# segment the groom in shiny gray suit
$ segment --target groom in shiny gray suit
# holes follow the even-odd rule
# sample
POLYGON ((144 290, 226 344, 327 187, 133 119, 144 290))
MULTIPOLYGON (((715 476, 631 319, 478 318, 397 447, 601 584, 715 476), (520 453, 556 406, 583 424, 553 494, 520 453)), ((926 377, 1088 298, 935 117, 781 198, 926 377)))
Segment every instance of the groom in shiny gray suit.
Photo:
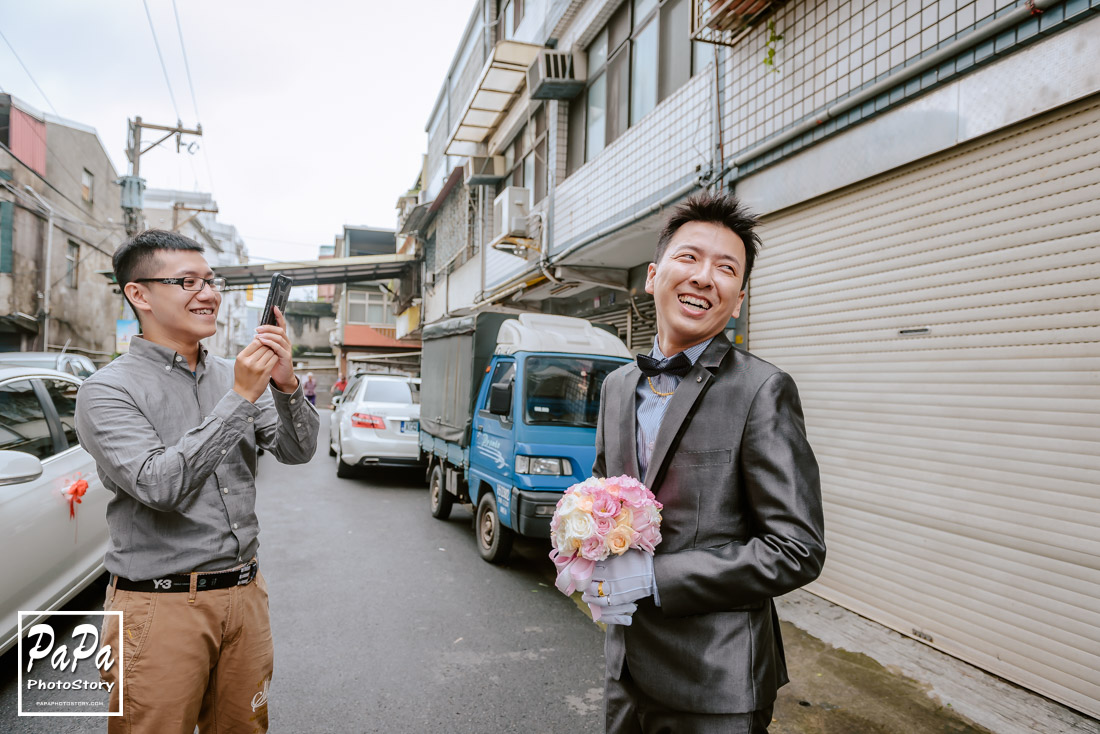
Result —
POLYGON ((604 382, 597 434, 596 476, 630 475, 642 479, 662 504, 662 541, 653 557, 636 549, 598 564, 583 599, 600 609, 606 622, 606 730, 615 733, 765 732, 779 687, 788 681, 774 598, 816 579, 826 558, 818 467, 808 442, 798 392, 789 374, 733 346, 723 333, 729 319, 739 314, 759 240, 753 229, 756 223, 731 196, 702 193, 674 209, 661 236, 644 286, 655 298, 658 330, 652 352, 612 373, 604 382))

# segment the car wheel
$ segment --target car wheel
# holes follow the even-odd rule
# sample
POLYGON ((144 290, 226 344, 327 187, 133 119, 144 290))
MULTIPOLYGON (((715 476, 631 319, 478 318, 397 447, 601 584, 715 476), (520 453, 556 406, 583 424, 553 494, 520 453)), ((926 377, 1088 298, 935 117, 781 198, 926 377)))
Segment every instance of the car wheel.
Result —
MULTIPOLYGON (((333 452, 336 457, 336 475, 340 478, 355 478, 358 474, 358 469, 356 466, 347 464, 343 461, 338 450, 333 452)), ((336 447, 340 446, 339 437, 337 436, 336 447)), ((332 451, 331 446, 329 451, 332 451)))
POLYGON ((431 514, 435 519, 445 520, 449 518, 454 502, 454 496, 444 488, 444 476, 442 464, 438 463, 433 468, 429 480, 429 490, 431 514))
POLYGON ((331 435, 330 434, 329 447, 329 453, 330 457, 336 457, 338 454, 336 447, 336 444, 333 443, 331 435))
POLYGON ((479 553, 484 560, 494 564, 503 564, 508 560, 514 538, 514 531, 502 525, 499 518, 494 493, 489 489, 481 497, 478 503, 475 525, 475 530, 479 553))

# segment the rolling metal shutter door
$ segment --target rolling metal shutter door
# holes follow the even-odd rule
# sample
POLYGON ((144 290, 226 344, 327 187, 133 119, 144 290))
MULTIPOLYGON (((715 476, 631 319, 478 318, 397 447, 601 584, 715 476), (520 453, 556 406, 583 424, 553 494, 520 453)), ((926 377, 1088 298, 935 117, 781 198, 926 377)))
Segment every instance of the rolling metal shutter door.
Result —
POLYGON ((656 330, 656 318, 655 305, 652 298, 647 295, 635 297, 636 311, 629 306, 587 317, 591 322, 615 325, 618 331, 618 335, 630 351, 648 353, 652 346, 656 330))
POLYGON ((1100 99, 1093 98, 768 217, 760 230, 764 245, 752 278, 749 343, 752 352, 790 372, 799 386, 811 441, 821 465, 829 552, 823 575, 809 590, 906 634, 924 636, 945 651, 1092 715, 1100 713, 1100 326, 1100 99))

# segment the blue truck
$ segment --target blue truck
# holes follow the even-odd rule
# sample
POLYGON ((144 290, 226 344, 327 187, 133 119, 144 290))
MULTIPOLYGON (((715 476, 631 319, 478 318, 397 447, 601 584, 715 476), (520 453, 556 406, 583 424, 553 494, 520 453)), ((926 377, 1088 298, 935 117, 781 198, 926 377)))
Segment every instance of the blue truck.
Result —
POLYGON ((455 503, 466 503, 474 507, 476 540, 481 557, 494 564, 507 561, 515 535, 548 538, 550 519, 563 490, 589 476, 595 455, 595 435, 602 384, 607 375, 632 357, 616 335, 583 319, 545 314, 484 311, 427 325, 422 332, 421 401, 419 443, 427 471, 431 512, 436 519, 447 520, 455 503))

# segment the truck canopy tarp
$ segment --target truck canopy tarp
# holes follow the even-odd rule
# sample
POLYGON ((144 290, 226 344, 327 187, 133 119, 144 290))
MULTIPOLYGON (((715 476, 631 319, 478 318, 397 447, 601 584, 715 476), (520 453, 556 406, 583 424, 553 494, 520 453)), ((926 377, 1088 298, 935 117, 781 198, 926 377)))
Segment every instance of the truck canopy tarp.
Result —
POLYGON ((517 312, 488 310, 427 325, 422 331, 421 404, 420 426, 423 431, 442 440, 458 444, 463 448, 468 447, 474 407, 481 379, 494 354, 500 324, 509 319, 516 318, 517 312))

